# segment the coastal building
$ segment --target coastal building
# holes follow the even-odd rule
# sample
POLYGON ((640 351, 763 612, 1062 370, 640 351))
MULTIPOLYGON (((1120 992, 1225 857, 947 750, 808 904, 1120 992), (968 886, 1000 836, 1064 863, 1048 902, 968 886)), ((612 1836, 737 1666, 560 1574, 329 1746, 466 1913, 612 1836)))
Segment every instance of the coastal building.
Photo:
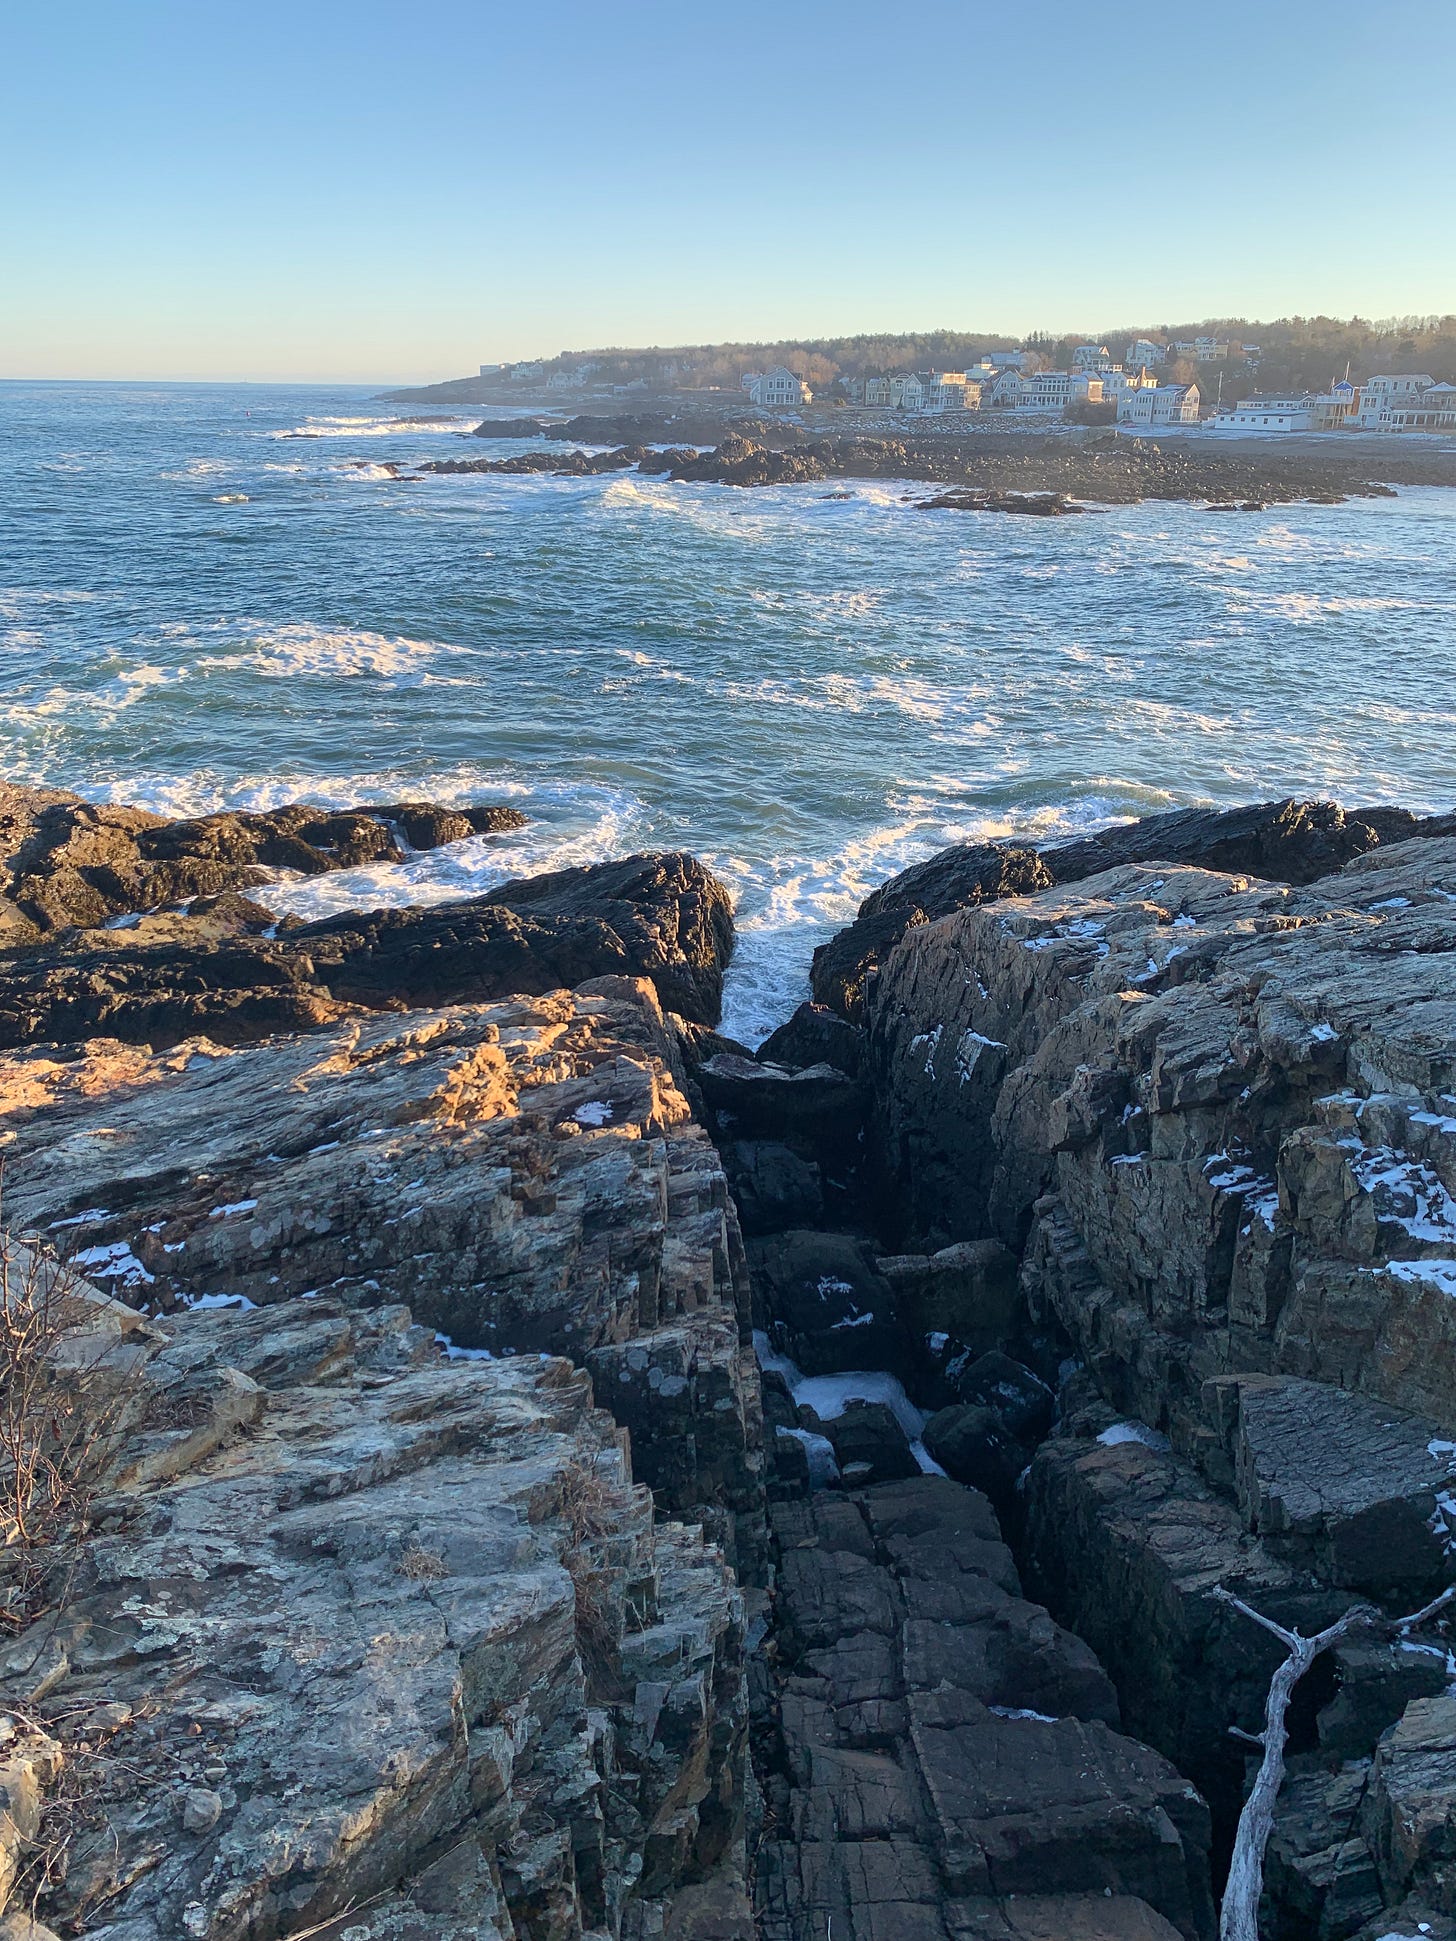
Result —
POLYGON ((1107 346, 1084 344, 1075 348, 1072 361, 1073 371, 1100 370, 1112 367, 1113 360, 1107 346))
POLYGON ((540 379, 544 374, 544 362, 540 360, 527 360, 507 367, 509 376, 516 381, 532 381, 540 379))
POLYGON ((1125 394, 1136 391, 1155 389, 1160 381, 1145 365, 1137 368, 1127 367, 1101 373, 1103 401, 1118 403, 1125 394))
POLYGON ((775 367, 767 372, 744 378, 744 386, 755 406, 769 409, 792 408, 812 402, 813 393, 800 377, 783 367, 775 367))
POLYGON ((1434 387, 1435 380, 1428 374, 1374 375, 1363 382, 1357 423, 1360 430, 1387 431, 1412 428, 1406 425, 1397 426, 1394 422, 1396 414, 1406 415, 1416 407, 1422 395, 1434 387))
POLYGON ((918 412, 923 408, 925 400, 925 385, 916 373, 902 373, 892 376, 889 382, 889 402, 893 408, 911 412, 918 412))
POLYGON ((1456 384, 1438 383, 1429 386, 1408 404, 1392 410, 1390 429, 1397 432, 1412 431, 1456 432, 1456 384))
POLYGON ((1194 339, 1175 342, 1173 347, 1176 357, 1205 363, 1227 360, 1235 348, 1230 341, 1221 341, 1210 335, 1201 335, 1194 339))
POLYGON ((1019 367, 1007 367, 1000 370, 989 388, 988 402, 996 407, 1014 407, 1020 403, 1022 393, 1027 381, 1019 367))
POLYGON ((890 395, 891 379, 885 375, 865 379, 863 387, 863 401, 866 406, 876 406, 885 407, 890 404, 890 395))
POLYGON ((981 404, 983 379, 975 373, 933 371, 922 375, 925 393, 921 408, 924 413, 940 414, 949 411, 979 410, 981 404))
POLYGON ((1095 369, 1084 369, 1071 373, 1068 402, 1097 404, 1105 401, 1105 381, 1103 373, 1095 369))
POLYGON ((1343 380, 1326 391, 1277 395, 1256 393, 1238 401, 1234 408, 1220 412, 1211 422, 1210 429, 1233 432, 1305 432, 1339 430, 1354 424, 1360 406, 1360 394, 1352 384, 1343 380))
POLYGON ((1163 385, 1127 391, 1118 400, 1118 423, 1138 427, 1168 427, 1198 423, 1201 398, 1198 385, 1163 385))
POLYGON ((547 390, 583 389, 590 377, 599 368, 595 362, 588 360, 572 368, 551 373, 546 380, 547 390))
POLYGON ((1166 351, 1164 347, 1146 339, 1140 338, 1128 346, 1123 365, 1128 369, 1139 369, 1161 365, 1165 361, 1166 351))
POLYGON ((483 378, 500 376, 506 367, 499 363, 482 363, 479 367, 479 376, 483 378))
POLYGON ((1021 391, 1015 402, 1017 408, 1047 411, 1061 411, 1072 399, 1072 375, 1067 371, 1040 371, 1023 378, 1021 391))

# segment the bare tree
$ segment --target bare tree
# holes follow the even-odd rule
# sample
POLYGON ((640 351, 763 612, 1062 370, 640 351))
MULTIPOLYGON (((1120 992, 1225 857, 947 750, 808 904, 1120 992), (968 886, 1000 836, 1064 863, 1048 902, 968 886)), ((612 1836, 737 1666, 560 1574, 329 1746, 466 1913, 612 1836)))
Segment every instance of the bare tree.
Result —
POLYGON ((1369 1605, 1356 1605, 1323 1631, 1307 1636, 1282 1626, 1219 1585, 1213 1594, 1281 1641, 1288 1655, 1272 1676, 1266 1703, 1264 1732, 1253 1736, 1231 1727, 1235 1735, 1262 1747, 1262 1757, 1254 1784, 1240 1814, 1220 1918, 1220 1941, 1259 1941, 1258 1920, 1266 1848, 1273 1829, 1275 1808, 1285 1771, 1286 1719, 1294 1688, 1322 1652, 1358 1630, 1380 1628, 1402 1637, 1434 1617, 1456 1598, 1456 1586, 1449 1587, 1428 1605, 1404 1618, 1389 1619, 1369 1605))

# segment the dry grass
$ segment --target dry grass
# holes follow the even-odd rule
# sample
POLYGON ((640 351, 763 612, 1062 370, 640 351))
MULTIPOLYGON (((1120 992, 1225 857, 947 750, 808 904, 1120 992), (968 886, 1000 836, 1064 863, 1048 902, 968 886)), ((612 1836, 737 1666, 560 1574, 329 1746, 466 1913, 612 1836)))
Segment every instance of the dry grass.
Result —
POLYGON ((25 1244, 0 1228, 0 1623, 19 1630, 45 1606, 44 1582, 68 1559, 85 1530, 88 1510, 107 1459, 128 1384, 102 1365, 121 1338, 102 1333, 90 1358, 65 1353, 97 1319, 97 1310, 75 1271, 36 1244, 25 1244))
POLYGON ((619 1620, 613 1600, 614 1574, 602 1561, 602 1543, 618 1529, 622 1512, 619 1497, 599 1474, 574 1461, 566 1466, 562 1479, 562 1512, 569 1536, 562 1558, 575 1587, 575 1617, 578 1648, 591 1691, 604 1694, 614 1690, 620 1681, 619 1654, 619 1620))
POLYGON ((412 1541, 406 1549, 399 1563, 399 1574, 408 1579, 419 1581, 437 1581, 449 1576, 448 1567, 441 1556, 424 1548, 416 1541, 412 1541))

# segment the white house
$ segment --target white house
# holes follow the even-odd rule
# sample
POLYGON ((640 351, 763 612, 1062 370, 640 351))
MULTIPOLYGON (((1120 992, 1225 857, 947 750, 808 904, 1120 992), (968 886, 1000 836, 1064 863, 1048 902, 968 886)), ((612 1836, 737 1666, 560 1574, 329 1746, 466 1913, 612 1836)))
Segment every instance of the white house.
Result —
POLYGON ((483 378, 498 376, 502 374, 505 368, 501 363, 484 363, 479 366, 479 376, 483 378))
POLYGON ((1165 361, 1166 351, 1164 347, 1145 339, 1139 339, 1128 346, 1124 361, 1125 367, 1129 369, 1139 369, 1160 365, 1165 361))
POLYGON ((890 393, 891 379, 886 376, 865 378, 863 388, 863 401, 866 406, 888 406, 890 402, 890 393))
POLYGON ((1106 397, 1104 374, 1097 370, 1085 369, 1071 373, 1068 403, 1103 403, 1106 397))
POLYGON ((759 408, 775 409, 796 407, 812 402, 813 393, 799 377, 784 367, 775 367, 767 372, 754 375, 751 383, 745 383, 752 401, 759 408))
POLYGON ((918 412, 924 407, 926 388, 920 377, 913 373, 902 373, 891 377, 889 381, 889 402, 893 408, 909 411, 918 412))
POLYGON ((516 381, 530 381, 541 378, 544 373, 544 362, 540 360, 531 360, 517 363, 509 368, 509 376, 516 381))
POLYGON ((1072 377, 1070 373, 1058 371, 1040 371, 1023 378, 1021 391, 1015 401, 1018 408, 1060 412, 1072 398, 1072 377))
POLYGON ((952 411, 979 410, 981 402, 983 386, 982 378, 974 373, 932 371, 924 376, 925 394, 921 411, 936 414, 952 411))
POLYGON ((1118 423, 1141 427, 1173 426, 1183 424, 1198 424, 1200 393, 1196 383, 1187 386, 1163 385, 1124 392, 1118 401, 1118 423))
POLYGON ((1008 367, 1001 370, 992 383, 989 392, 989 403, 993 406, 1015 407, 1020 403, 1023 390, 1029 381, 1018 368, 1008 367))
POLYGON ((1113 362, 1108 346, 1085 344, 1075 348, 1072 361, 1073 371, 1100 370, 1110 367, 1113 362))
POLYGON ((1394 423, 1396 416, 1409 413, 1427 392, 1434 388, 1434 380, 1427 374, 1375 375, 1363 382, 1357 421, 1359 429, 1381 431, 1412 428, 1394 423))
POLYGON ((1101 373, 1104 400, 1118 403, 1126 393, 1157 388, 1159 380, 1143 365, 1137 369, 1125 368, 1101 373))
POLYGON ((1360 395, 1348 381, 1340 381, 1327 392, 1274 395, 1253 394, 1241 400, 1231 409, 1219 413, 1209 428, 1231 432, 1289 432, 1337 430, 1354 424, 1360 395))
POLYGON ((1429 386, 1410 404, 1392 411, 1390 428, 1395 431, 1456 431, 1456 384, 1438 383, 1429 386))

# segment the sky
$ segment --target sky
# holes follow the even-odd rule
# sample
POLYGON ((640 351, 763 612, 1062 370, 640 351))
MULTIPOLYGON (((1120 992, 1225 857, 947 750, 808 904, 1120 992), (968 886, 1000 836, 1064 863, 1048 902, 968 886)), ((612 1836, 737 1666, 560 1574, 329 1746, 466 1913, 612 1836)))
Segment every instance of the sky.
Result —
POLYGON ((0 377, 425 381, 472 372, 480 362, 575 349, 948 327, 1014 333, 1311 313, 1374 316, 1456 310, 1456 261, 1443 214, 1456 205, 1456 155, 1443 92, 1419 86, 1420 49, 1449 46, 1451 0, 1226 0, 1216 9, 1004 5, 803 0, 533 0, 5 0, 0 9, 0 377))

